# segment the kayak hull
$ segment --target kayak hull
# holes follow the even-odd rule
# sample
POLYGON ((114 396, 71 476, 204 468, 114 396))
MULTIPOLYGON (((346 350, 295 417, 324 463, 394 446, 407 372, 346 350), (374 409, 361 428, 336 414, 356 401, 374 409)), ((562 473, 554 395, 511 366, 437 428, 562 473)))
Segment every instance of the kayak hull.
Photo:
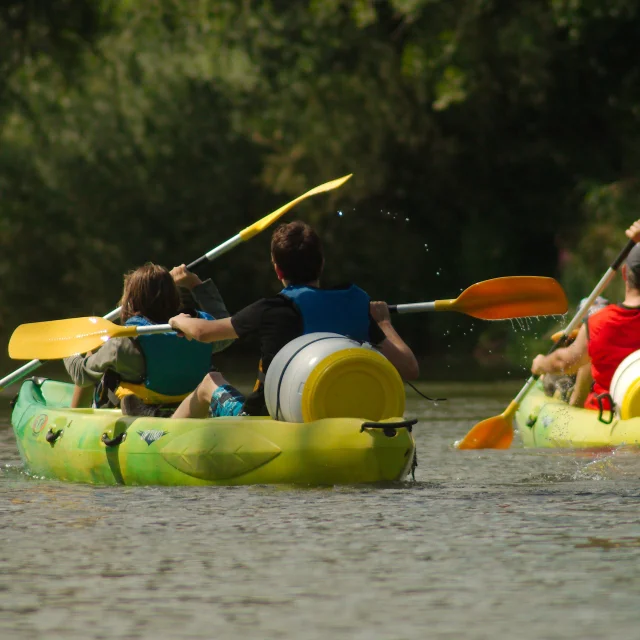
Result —
MULTIPOLYGON (((614 415, 611 424, 605 424, 599 420, 597 411, 570 406, 559 400, 545 395, 540 382, 525 396, 516 414, 515 421, 525 447, 583 449, 613 448, 625 445, 640 446, 640 417, 623 420, 614 415)), ((604 419, 610 417, 605 414, 604 419)))
MULTIPOLYGON (((364 420, 351 418, 327 419, 305 424, 287 423, 260 417, 247 417, 175 420, 157 418, 125 416, 118 410, 94 409, 69 409, 73 385, 51 380, 34 379, 24 382, 13 407, 12 423, 20 454, 28 472, 36 476, 83 483, 141 485, 217 485, 284 484, 327 485, 396 481, 406 476, 414 458, 415 443, 410 429, 404 426, 390 429, 363 428, 364 420)), ((397 418, 384 422, 399 423, 404 419, 397 418)))

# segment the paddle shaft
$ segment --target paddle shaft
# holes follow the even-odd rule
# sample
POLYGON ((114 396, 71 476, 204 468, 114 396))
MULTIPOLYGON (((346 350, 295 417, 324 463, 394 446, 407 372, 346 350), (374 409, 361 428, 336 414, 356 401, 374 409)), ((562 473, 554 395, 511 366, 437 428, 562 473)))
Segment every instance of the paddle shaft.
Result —
POLYGON ((186 266, 188 270, 192 270, 200 266, 206 262, 211 261, 233 248, 244 241, 240 234, 237 234, 217 247, 206 253, 186 266))
POLYGON ((388 305, 389 311, 392 313, 404 314, 408 313, 427 312, 436 311, 436 301, 432 302, 412 303, 406 304, 388 305))
MULTIPOLYGON (((610 266, 592 292, 583 306, 576 314, 572 320, 563 331, 562 335, 558 341, 554 343, 548 353, 549 355, 566 344, 568 337, 574 329, 578 327, 587 314, 589 309, 595 300, 607 287, 614 277, 618 269, 635 245, 634 240, 630 240, 610 266)), ((515 406, 514 412, 518 408, 521 402, 540 376, 539 374, 535 374, 530 377, 509 407, 515 406)))
MULTIPOLYGON (((241 243, 249 239, 270 225, 299 202, 313 195, 337 188, 349 179, 352 174, 348 174, 347 176, 328 182, 309 191, 253 224, 247 227, 232 237, 189 264, 187 268, 191 270, 207 261, 211 261, 241 243)), ((15 371, 0 380, 0 391, 6 387, 20 380, 39 368, 44 363, 36 359, 27 363, 15 371)), ((106 314, 103 318, 111 321, 119 318, 121 306, 106 314)))
MULTIPOLYGON (((188 270, 192 270, 206 262, 211 261, 243 242, 243 239, 240 234, 236 235, 203 255, 196 260, 187 265, 188 270)), ((17 382, 35 371, 42 366, 43 362, 36 359, 25 364, 10 374, 0 380, 0 391, 8 386, 17 382)), ((121 307, 117 307, 102 317, 111 321, 119 319, 121 307)), ((162 333, 172 329, 167 324, 168 329, 157 331, 155 333, 162 333)), ((161 327, 165 325, 158 325, 161 327)))
POLYGON ((159 334, 166 333, 175 332, 175 331, 170 324, 159 324, 161 325, 156 325, 134 326, 135 331, 135 335, 159 334))

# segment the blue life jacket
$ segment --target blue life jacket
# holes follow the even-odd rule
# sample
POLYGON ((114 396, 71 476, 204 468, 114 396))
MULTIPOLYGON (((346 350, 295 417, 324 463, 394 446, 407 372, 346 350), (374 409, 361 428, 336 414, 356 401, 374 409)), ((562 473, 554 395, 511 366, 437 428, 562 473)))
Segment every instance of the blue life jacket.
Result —
POLYGON ((291 299, 301 314, 303 321, 303 335, 315 332, 334 332, 362 342, 370 341, 369 329, 370 323, 369 307, 370 299, 365 291, 354 285, 339 289, 322 289, 301 285, 290 285, 281 291, 279 294, 291 299))
MULTIPOLYGON (((170 396, 174 396, 189 393, 195 389, 209 370, 211 365, 212 345, 183 338, 173 334, 157 334, 153 335, 141 335, 135 338, 140 346, 144 356, 146 365, 146 377, 143 385, 156 393, 170 396)), ((133 316, 126 321, 124 325, 146 326, 156 324, 141 316, 133 316)), ((211 315, 204 312, 198 311, 198 317, 207 320, 215 319, 211 315)))

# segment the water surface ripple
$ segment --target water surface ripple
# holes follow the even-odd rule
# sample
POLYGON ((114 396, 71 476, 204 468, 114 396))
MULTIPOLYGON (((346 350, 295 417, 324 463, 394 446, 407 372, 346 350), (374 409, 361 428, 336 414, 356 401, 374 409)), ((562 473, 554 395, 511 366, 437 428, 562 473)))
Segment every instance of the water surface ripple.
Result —
POLYGON ((513 386, 437 388, 451 399, 435 407, 424 400, 410 398, 407 414, 422 418, 417 430, 419 463, 415 482, 379 487, 298 488, 257 486, 236 488, 98 487, 32 479, 23 473, 6 413, 0 427, 0 637, 13 639, 160 638, 269 638, 305 640, 319 638, 554 639, 637 638, 640 619, 640 456, 625 450, 604 454, 574 454, 523 450, 518 443, 509 451, 458 452, 451 447, 476 421, 502 411, 514 392, 513 386))

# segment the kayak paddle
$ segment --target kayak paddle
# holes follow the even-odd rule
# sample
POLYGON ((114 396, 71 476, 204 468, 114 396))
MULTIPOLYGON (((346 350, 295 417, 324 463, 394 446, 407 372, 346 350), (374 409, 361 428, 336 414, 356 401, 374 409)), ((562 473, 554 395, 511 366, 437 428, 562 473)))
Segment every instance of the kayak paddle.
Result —
MULTIPOLYGON (((455 446, 459 449, 482 449, 486 448, 505 449, 510 448, 514 435, 512 420, 522 401, 540 376, 533 374, 502 414, 484 420, 474 426, 461 441, 457 442, 455 446)), ((565 345, 574 330, 578 327, 596 298, 600 295, 612 280, 616 272, 635 244, 634 240, 630 240, 611 265, 590 295, 582 307, 563 331, 561 338, 549 349, 549 354, 565 345)))
POLYGON ((492 279, 473 284, 454 299, 408 304, 390 305, 389 310, 400 314, 433 311, 457 311, 483 320, 498 320, 524 317, 562 314, 566 313, 568 305, 565 293, 557 281, 552 278, 531 276, 513 276, 492 279))
POLYGON ((57 359, 80 353, 85 353, 101 346, 110 339, 116 337, 132 337, 143 334, 167 333, 174 331, 170 325, 128 326, 118 325, 104 318, 93 316, 23 324, 17 327, 11 337, 8 348, 10 357, 14 359, 23 359, 36 358, 44 360, 57 359))
MULTIPOLYGON (((211 261, 239 244, 248 240, 268 227, 301 201, 311 196, 341 187, 353 174, 349 174, 338 179, 327 182, 312 189, 247 227, 231 238, 216 247, 188 265, 187 269, 192 269, 207 261, 211 261)), ((0 390, 20 380, 39 368, 43 363, 37 359, 29 362, 0 380, 0 390)), ((120 314, 120 306, 104 316, 105 320, 113 320, 118 318, 120 314)), ((47 359, 42 354, 40 358, 47 359)))

